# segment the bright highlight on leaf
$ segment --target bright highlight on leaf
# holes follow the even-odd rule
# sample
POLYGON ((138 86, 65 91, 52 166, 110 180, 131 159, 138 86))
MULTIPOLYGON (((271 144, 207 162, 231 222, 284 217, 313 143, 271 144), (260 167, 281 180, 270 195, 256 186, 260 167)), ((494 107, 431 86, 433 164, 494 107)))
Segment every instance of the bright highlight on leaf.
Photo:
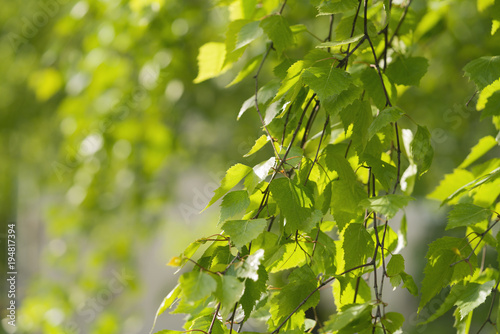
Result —
POLYGON ((226 47, 224 43, 211 42, 201 46, 198 57, 198 76, 194 79, 193 83, 199 83, 217 76, 223 71, 224 62, 226 54, 226 47))

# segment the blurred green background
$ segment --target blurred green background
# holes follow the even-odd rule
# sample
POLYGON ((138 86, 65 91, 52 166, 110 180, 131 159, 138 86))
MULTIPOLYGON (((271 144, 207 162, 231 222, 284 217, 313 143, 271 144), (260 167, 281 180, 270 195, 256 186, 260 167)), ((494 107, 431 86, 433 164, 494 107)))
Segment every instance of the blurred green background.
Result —
MULTIPOLYGON (((2 285, 0 318, 7 316, 6 253, 7 224, 15 222, 17 230, 17 333, 148 333, 158 306, 175 283, 174 269, 164 265, 195 238, 217 233, 217 207, 198 215, 207 203, 226 169, 237 161, 254 166, 265 155, 242 158, 262 133, 257 114, 248 112, 237 122, 236 117, 242 103, 254 93, 252 79, 224 89, 237 72, 231 70, 220 78, 196 85, 192 83, 197 74, 196 56, 199 47, 208 41, 223 41, 227 10, 214 8, 211 1, 135 0, 51 0, 18 2, 1 0, 0 21, 0 164, 1 196, 0 200, 2 285)), ((424 198, 453 167, 458 165, 478 139, 487 134, 496 134, 489 118, 481 122, 473 106, 464 106, 476 89, 463 75, 462 67, 475 58, 500 54, 500 33, 491 36, 491 21, 486 14, 478 13, 476 2, 471 0, 441 1, 414 0, 407 19, 416 23, 425 16, 433 18, 412 51, 429 59, 430 67, 419 88, 409 89, 400 96, 398 104, 419 123, 427 126, 433 136, 435 159, 431 169, 417 186, 418 202, 409 209, 409 246, 404 252, 416 281, 421 281, 427 243, 444 232, 444 212, 424 198)), ((285 13, 293 21, 304 23, 311 31, 328 21, 315 17, 315 9, 304 0, 291 2, 285 13)), ((417 299, 402 293, 392 304, 406 309, 408 329, 413 326, 417 299)), ((180 329, 179 317, 162 315, 156 328, 180 329)), ((451 317, 425 328, 425 333, 451 326, 451 317)), ((249 59, 262 50, 255 49, 243 57, 249 59)), ((0 331, 11 331, 4 318, 0 331)), ((489 155, 499 155, 496 148, 489 155)))

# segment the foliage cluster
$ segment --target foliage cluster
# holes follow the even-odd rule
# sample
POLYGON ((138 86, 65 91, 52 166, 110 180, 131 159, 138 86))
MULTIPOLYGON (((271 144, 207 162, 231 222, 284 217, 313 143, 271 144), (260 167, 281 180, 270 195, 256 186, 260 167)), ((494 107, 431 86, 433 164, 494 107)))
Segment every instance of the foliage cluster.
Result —
MULTIPOLYGON (((398 98, 411 86, 417 86, 428 69, 428 59, 419 55, 414 44, 435 28, 439 20, 439 11, 414 11, 410 2, 331 0, 293 2, 270 0, 221 0, 218 5, 227 8, 230 18, 224 42, 209 42, 200 48, 198 59, 199 69, 195 82, 200 82, 220 75, 234 66, 241 68, 229 86, 248 78, 256 83, 253 95, 243 103, 237 118, 253 110, 259 115, 263 133, 245 157, 269 147, 272 155, 252 167, 239 162, 228 169, 208 206, 221 199, 219 225, 222 232, 193 242, 168 264, 181 268, 190 262, 194 267, 181 275, 178 284, 164 300, 157 313, 157 317, 179 300, 172 312, 188 314, 184 327, 188 331, 223 334, 242 329, 248 321, 263 324, 266 332, 304 333, 314 330, 324 333, 392 333, 401 330, 405 318, 384 302, 383 287, 389 283, 395 289, 406 289, 414 295, 420 294, 415 281, 405 270, 405 260, 400 252, 407 242, 407 220, 404 213, 398 225, 393 218, 411 202, 415 184, 430 168, 434 153, 428 128, 398 106, 398 98), (320 301, 319 290, 331 284, 336 310, 325 323, 320 322, 314 310, 320 301), (314 30, 301 23, 301 15, 317 15, 314 30), (194 258, 200 248, 203 254, 194 258)), ((428 196, 452 207, 446 229, 466 228, 465 237, 443 237, 430 243, 418 311, 446 286, 452 288, 437 312, 424 321, 432 321, 455 306, 456 327, 459 332, 469 332, 473 311, 492 293, 495 297, 498 286, 498 270, 476 256, 488 246, 497 249, 498 241, 492 232, 499 219, 500 159, 479 160, 499 143, 499 137, 488 136, 481 139, 462 163, 428 196)), ((490 117, 500 130, 500 57, 482 57, 466 64, 464 72, 477 86, 477 107, 483 118, 490 117)), ((498 4, 479 1, 480 10, 498 14, 498 4)), ((492 323, 493 297, 490 311, 481 329, 488 323, 492 323)), ((498 17, 493 16, 493 35, 498 27, 498 17)))

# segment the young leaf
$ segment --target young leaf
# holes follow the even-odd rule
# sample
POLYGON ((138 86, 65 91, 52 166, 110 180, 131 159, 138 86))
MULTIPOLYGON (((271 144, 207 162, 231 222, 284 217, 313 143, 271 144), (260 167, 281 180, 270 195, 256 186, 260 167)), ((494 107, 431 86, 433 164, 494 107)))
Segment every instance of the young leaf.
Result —
POLYGON ((287 178, 280 178, 272 181, 270 185, 270 191, 280 210, 286 219, 286 224, 285 228, 288 232, 292 233, 297 230, 301 230, 307 232, 313 227, 311 219, 313 211, 313 204, 312 199, 307 189, 301 185, 295 183, 294 181, 287 178))
POLYGON ((356 8, 358 4, 357 0, 328 0, 323 2, 317 7, 318 15, 329 15, 342 13, 356 8))
POLYGON ((418 86, 421 79, 427 71, 428 65, 428 59, 421 57, 411 57, 407 58, 403 56, 400 56, 393 62, 388 66, 386 71, 387 75, 393 83, 400 85, 414 86, 418 86))
POLYGON ((460 295, 465 289, 465 285, 457 284, 452 287, 450 291, 447 295, 443 303, 440 305, 438 310, 432 313, 432 315, 424 321, 418 324, 421 325, 426 324, 433 321, 443 315, 454 306, 455 303, 458 299, 460 295))
POLYGON ((242 164, 238 163, 227 170, 225 177, 222 179, 220 187, 214 191, 214 195, 206 207, 202 211, 208 208, 220 198, 224 195, 241 181, 246 175, 252 171, 252 168, 242 164))
POLYGON ((495 139, 491 136, 487 136, 480 139, 478 143, 472 148, 470 152, 464 160, 458 167, 463 169, 469 166, 488 152, 493 148, 498 145, 495 139))
POLYGON ((318 96, 321 101, 333 95, 336 95, 349 88, 352 80, 348 72, 336 68, 331 64, 327 64, 319 67, 311 67, 305 70, 302 75, 305 84, 307 84, 318 96))
POLYGON ((468 314, 485 301, 487 296, 489 296, 495 284, 494 280, 481 284, 468 282, 464 290, 460 295, 458 299, 455 303, 462 319, 468 314))
POLYGON ((357 182, 352 182, 340 179, 336 181, 331 182, 332 191, 331 198, 331 203, 332 213, 338 225, 340 231, 353 219, 355 219, 362 211, 361 206, 357 205, 367 197, 365 189, 357 182))
POLYGON ((258 271, 258 280, 254 281, 255 280, 249 279, 245 280, 245 287, 244 292, 240 299, 240 303, 244 311, 245 316, 244 319, 248 319, 255 306, 260 299, 262 294, 266 292, 267 288, 266 284, 268 277, 268 275, 263 265, 260 265, 258 271))
POLYGON ((465 75, 469 77, 475 83, 479 90, 481 90, 492 83, 500 77, 500 56, 496 56, 490 57, 486 56, 474 60, 468 63, 464 68, 465 75))
MULTIPOLYGON (((278 319, 282 319, 289 315, 293 310, 313 292, 318 285, 318 281, 312 270, 306 265, 294 270, 288 278, 288 283, 272 297, 272 303, 279 306, 277 314, 278 319)), ((320 299, 319 293, 317 290, 300 309, 303 310, 307 310, 308 308, 316 306, 320 299)))
POLYGON ((430 134, 426 127, 418 126, 417 131, 410 145, 410 149, 412 158, 414 163, 418 166, 419 176, 420 176, 427 172, 431 165, 434 153, 431 142, 430 134))
POLYGON ((319 44, 321 45, 316 46, 316 48, 328 48, 345 45, 353 43, 358 41, 365 36, 363 35, 365 34, 361 34, 341 41, 330 42, 326 42, 319 44))
POLYGON ((171 306, 178 297, 180 295, 181 291, 180 284, 178 283, 163 300, 156 313, 153 323, 152 328, 150 333, 152 333, 155 327, 156 322, 158 317, 159 316, 167 309, 171 307, 171 306))
POLYGON ((368 129, 368 139, 370 139, 379 131, 384 127, 390 124, 397 121, 404 113, 400 108, 396 107, 390 107, 381 111, 377 117, 373 121, 370 125, 368 129))
POLYGON ((222 73, 224 69, 223 67, 226 54, 226 47, 224 43, 209 42, 205 44, 200 48, 198 58, 198 68, 199 66, 198 76, 194 79, 193 83, 199 83, 206 80, 217 76, 222 73))
POLYGON ((262 136, 258 138, 253 146, 249 152, 244 155, 244 157, 247 157, 252 155, 257 152, 268 142, 268 138, 267 135, 262 135, 262 136))
POLYGON ((261 36, 263 32, 261 27, 259 25, 260 21, 253 21, 246 24, 242 27, 237 35, 237 39, 235 47, 235 49, 238 49, 243 47, 249 44, 256 39, 261 36))
POLYGON ((422 295, 419 307, 419 311, 444 287, 473 274, 474 270, 477 266, 477 259, 470 246, 467 241, 461 238, 447 237, 443 237, 432 242, 429 247, 426 257, 428 261, 424 270, 425 276, 422 283, 422 295), (472 254, 468 262, 458 262, 468 256, 472 254))
POLYGON ((427 196, 428 198, 435 199, 440 201, 444 201, 447 197, 456 191, 461 187, 466 184, 474 180, 474 175, 470 172, 466 170, 462 169, 455 169, 451 174, 447 174, 444 178, 432 193, 427 196))
POLYGON ((352 136, 353 144, 360 154, 364 149, 368 141, 368 129, 371 123, 373 118, 370 104, 365 101, 356 100, 345 108, 340 112, 340 117, 344 126, 344 130, 347 131, 350 124, 354 124, 352 129, 353 133, 352 136))
POLYGON ((217 286, 217 281, 207 273, 202 270, 198 271, 193 271, 185 273, 179 278, 180 285, 182 289, 182 293, 186 301, 197 301, 203 299, 209 295, 216 290, 217 286))
POLYGON ((231 220, 227 221, 223 224, 222 229, 229 235, 231 240, 236 247, 240 249, 247 244, 257 237, 267 227, 267 223, 266 219, 260 218, 261 219, 247 220, 231 220))
POLYGON ((372 238, 363 225, 359 223, 350 223, 343 234, 343 241, 345 268, 348 270, 365 263, 367 258, 374 255, 373 254, 374 243, 372 238))
POLYGON ((386 271, 388 276, 392 276, 397 275, 404 271, 405 267, 404 260, 403 256, 399 254, 393 254, 391 258, 387 265, 386 271))
POLYGON ((406 288, 412 295, 417 296, 418 294, 418 288, 414 281, 413 277, 410 275, 404 272, 403 271, 400 275, 403 281, 403 285, 402 288, 406 288))
POLYGON ((364 328, 371 326, 371 313, 372 307, 371 303, 366 303, 364 304, 353 304, 345 306, 341 311, 333 315, 330 320, 325 323, 325 330, 332 331, 337 331, 346 328, 353 330, 355 326, 358 331, 364 328))
POLYGON ((468 226, 476 224, 489 218, 491 214, 491 211, 487 209, 471 204, 462 203, 454 206, 452 210, 448 216, 448 222, 446 230, 462 226, 468 226))
POLYGON ((386 330, 390 333, 394 333, 399 329, 401 328, 405 320, 403 315, 399 313, 395 312, 389 312, 385 314, 385 315, 381 320, 386 330))
POLYGON ((260 25, 269 38, 272 42, 279 56, 282 54, 285 49, 291 46, 294 42, 293 34, 286 19, 280 15, 271 15, 261 21, 260 25))
POLYGON ((221 205, 220 217, 219 218, 219 223, 221 223, 246 209, 249 206, 250 202, 247 190, 236 191, 230 192, 223 197, 221 205))
POLYGON ((244 283, 234 276, 227 275, 223 275, 218 277, 218 281, 217 288, 215 292, 215 296, 220 303, 222 307, 226 310, 226 314, 230 312, 233 308, 236 302, 239 300, 243 293, 244 287, 244 283))
POLYGON ((365 199, 359 203, 363 208, 375 211, 384 215, 389 219, 392 219, 400 209, 404 208, 410 201, 415 199, 408 196, 402 195, 398 195, 388 194, 390 195, 379 196, 365 199))
POLYGON ((262 55, 258 55, 247 62, 247 64, 242 68, 234 79, 227 85, 226 84, 226 88, 230 87, 240 82, 255 71, 257 67, 260 63, 262 59, 262 55))

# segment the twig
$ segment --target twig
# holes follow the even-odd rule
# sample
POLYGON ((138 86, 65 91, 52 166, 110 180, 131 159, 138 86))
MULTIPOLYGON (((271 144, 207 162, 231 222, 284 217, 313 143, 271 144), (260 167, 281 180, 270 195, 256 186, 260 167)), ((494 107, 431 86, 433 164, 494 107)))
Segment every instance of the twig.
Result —
MULTIPOLYGON (((493 325, 496 325, 492 322, 491 317, 492 312, 497 292, 498 287, 500 283, 500 280, 493 289, 492 294, 493 294, 492 299, 489 310, 487 318, 479 329, 477 333, 478 334, 479 334, 486 324, 489 323, 493 325)), ((497 319, 497 323, 500 320, 500 319, 497 319)))
POLYGON ((219 302, 214 313, 214 315, 213 317, 207 333, 210 334, 212 333, 213 327, 219 311, 221 306, 221 303, 219 302))

